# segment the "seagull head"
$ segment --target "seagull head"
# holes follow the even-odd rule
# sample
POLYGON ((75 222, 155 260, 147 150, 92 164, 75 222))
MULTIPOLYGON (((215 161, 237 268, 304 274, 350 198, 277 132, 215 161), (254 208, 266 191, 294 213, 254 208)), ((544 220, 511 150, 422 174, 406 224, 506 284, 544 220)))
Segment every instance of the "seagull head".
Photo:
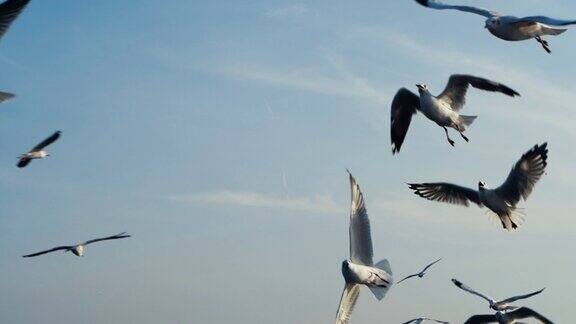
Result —
POLYGON ((488 189, 488 187, 486 183, 487 182, 481 181, 478 183, 478 187, 480 191, 487 189, 488 189))
POLYGON ((420 94, 428 92, 428 89, 426 84, 416 84, 416 86, 418 89, 420 94))
POLYGON ((499 21, 498 17, 493 17, 488 19, 487 19, 485 24, 485 28, 489 29, 491 28, 498 27, 500 24, 500 19, 499 21))

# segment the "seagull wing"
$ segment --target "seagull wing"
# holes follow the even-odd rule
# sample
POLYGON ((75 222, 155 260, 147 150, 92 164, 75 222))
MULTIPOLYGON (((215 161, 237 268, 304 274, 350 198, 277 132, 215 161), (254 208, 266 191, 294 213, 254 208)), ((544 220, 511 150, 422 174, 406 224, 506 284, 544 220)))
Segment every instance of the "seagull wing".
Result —
POLYGON ((85 242, 83 245, 87 245, 93 243, 101 241, 109 240, 120 239, 131 237, 131 236, 126 234, 126 232, 122 232, 124 233, 117 234, 112 236, 101 238, 90 240, 85 242))
POLYGON ((576 24, 576 20, 566 20, 556 19, 544 16, 531 16, 527 17, 519 18, 517 22, 519 23, 526 22, 535 22, 547 25, 554 26, 565 26, 572 25, 576 24))
POLYGON ((398 91, 393 100, 391 108, 391 134, 392 152, 394 154, 399 152, 405 138, 411 122, 412 117, 420 107, 420 99, 417 95, 405 88, 403 88, 398 91))
POLYGON ((547 162, 547 155, 548 151, 547 147, 547 143, 540 145, 536 145, 530 150, 522 156, 512 169, 504 183, 499 187, 495 189, 496 193, 510 204, 514 205, 520 201, 520 199, 527 199, 534 187, 534 186, 544 173, 547 162))
POLYGON ((61 135, 61 131, 57 131, 49 137, 44 140, 33 148, 31 151, 31 152, 40 151, 51 144, 57 140, 58 140, 61 135))
POLYGON ((410 189, 414 190, 415 194, 423 198, 430 200, 465 206, 469 207, 469 201, 481 206, 481 204, 478 192, 472 189, 467 188, 448 183, 423 183, 421 184, 408 184, 410 189))
POLYGON ((435 261, 425 267, 422 271, 422 272, 426 272, 429 268, 440 261, 442 260, 440 259, 439 259, 435 261))
POLYGON ((438 323, 445 324, 449 324, 449 322, 437 320, 435 319, 430 319, 428 320, 434 321, 438 323))
POLYGON ((554 323, 542 315, 531 309, 526 307, 522 307, 520 308, 515 310, 507 313, 508 318, 513 319, 511 320, 516 320, 528 318, 532 318, 536 319, 542 323, 547 324, 552 324, 554 323))
POLYGON ((517 301, 517 300, 526 299, 541 293, 543 292, 545 288, 542 289, 528 294, 511 297, 500 302, 506 304, 508 304, 517 301))
POLYGON ((354 284, 348 283, 345 287, 342 294, 339 305, 336 317, 336 324, 346 324, 349 320, 352 313, 360 292, 360 287, 358 284, 354 284))
POLYGON ((15 96, 14 94, 5 92, 0 92, 0 103, 1 103, 10 99, 14 98, 15 96))
POLYGON ((0 4, 0 38, 6 33, 10 26, 13 22, 20 14, 31 0, 8 0, 0 4))
POLYGON ((349 231, 350 241, 350 260, 355 263, 369 266, 373 266, 373 249, 370 230, 370 224, 364 201, 363 195, 358 184, 350 172, 349 173, 349 177, 351 188, 351 200, 350 223, 349 231))
POLYGON ((51 249, 35 253, 22 256, 25 258, 32 257, 33 257, 49 253, 60 250, 68 250, 74 247, 72 246, 60 246, 51 249))
POLYGON ((414 275, 410 275, 397 282, 397 284, 398 284, 410 278, 418 276, 418 274, 412 274, 414 275))
POLYGON ((409 324, 415 322, 419 320, 419 318, 414 318, 416 319, 413 319, 409 321, 402 323, 403 324, 409 324))
POLYGON ((473 7, 469 6, 453 5, 448 5, 436 0, 414 0, 423 6, 434 9, 443 10, 448 9, 452 9, 477 14, 489 18, 499 16, 499 14, 482 8, 473 7))
POLYGON ((445 90, 437 98, 449 104, 454 111, 459 111, 465 105, 465 97, 469 86, 486 91, 496 92, 500 92, 512 97, 519 96, 519 93, 512 89, 502 84, 490 80, 469 75, 452 75, 449 80, 445 90))
POLYGON ((494 323, 498 323, 498 321, 495 315, 476 315, 471 317, 463 324, 479 324, 494 323))
POLYGON ((461 282, 455 279, 452 279, 452 282, 459 288, 470 293, 478 296, 488 301, 488 302, 492 302, 492 298, 480 293, 465 285, 461 282))
POLYGON ((17 164, 18 169, 19 168, 23 168, 27 166, 31 161, 32 160, 28 157, 24 156, 20 158, 17 164))

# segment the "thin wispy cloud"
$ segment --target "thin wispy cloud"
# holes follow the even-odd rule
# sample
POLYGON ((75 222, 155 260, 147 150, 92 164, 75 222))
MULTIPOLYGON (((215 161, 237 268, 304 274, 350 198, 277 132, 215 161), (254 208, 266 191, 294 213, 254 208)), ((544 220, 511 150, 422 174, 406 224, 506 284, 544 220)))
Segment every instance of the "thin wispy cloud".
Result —
POLYGON ((343 211, 342 207, 337 204, 329 194, 317 195, 311 198, 305 197, 283 197, 267 194, 254 192, 236 191, 223 190, 221 191, 207 192, 184 195, 177 195, 169 198, 172 200, 184 203, 192 204, 215 205, 227 205, 248 207, 255 208, 270 208, 275 209, 308 212, 330 213, 343 211))
POLYGON ((290 19, 290 20, 299 18, 311 12, 310 8, 306 5, 301 3, 297 3, 282 7, 271 9, 265 12, 264 16, 268 18, 275 19, 290 19))

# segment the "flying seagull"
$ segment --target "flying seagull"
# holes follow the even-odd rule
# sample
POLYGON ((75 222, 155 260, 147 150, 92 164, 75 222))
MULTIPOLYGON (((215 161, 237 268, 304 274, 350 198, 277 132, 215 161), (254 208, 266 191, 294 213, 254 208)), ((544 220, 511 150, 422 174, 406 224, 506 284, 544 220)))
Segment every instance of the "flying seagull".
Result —
POLYGON ((447 127, 452 128, 459 132, 463 139, 468 142, 468 138, 462 134, 473 122, 478 116, 465 116, 458 113, 465 106, 465 98, 469 86, 482 90, 502 93, 512 97, 519 96, 518 92, 502 84, 482 78, 469 75, 452 75, 450 78, 446 87, 442 93, 436 97, 430 93, 426 84, 417 84, 419 96, 405 88, 400 89, 394 97, 391 108, 391 136, 392 150, 393 154, 398 153, 400 150, 407 133, 413 115, 418 111, 422 112, 427 118, 431 120, 444 129, 448 142, 454 147, 454 142, 448 135, 447 127))
POLYGON ((534 38, 543 47, 546 52, 551 53, 549 44, 542 37, 547 35, 554 36, 564 33, 567 29, 557 27, 572 25, 576 24, 576 20, 562 20, 541 16, 532 16, 519 18, 514 16, 505 16, 498 13, 481 8, 457 5, 448 5, 436 0, 415 0, 420 4, 429 8, 442 10, 447 9, 453 9, 480 15, 486 17, 485 27, 492 34, 498 38, 508 41, 521 41, 534 38))
POLYGON ((439 259, 435 261, 426 266, 422 271, 416 274, 409 275, 398 282, 396 283, 398 284, 408 279, 413 277, 417 277, 421 278, 424 277, 425 274, 428 269, 432 266, 442 260, 440 259, 439 259))
POLYGON ((80 244, 68 246, 61 246, 57 247, 47 250, 31 254, 25 255, 23 256, 24 258, 33 257, 61 250, 64 250, 64 252, 71 252, 77 256, 83 256, 85 252, 85 246, 89 244, 102 241, 109 240, 121 239, 131 237, 131 236, 126 234, 126 232, 122 232, 122 233, 107 237, 90 240, 80 244))
POLYGON ((408 324, 412 323, 416 324, 420 324, 425 321, 436 322, 436 323, 449 324, 449 322, 443 321, 438 320, 424 317, 420 317, 420 318, 413 319, 402 324, 408 324))
POLYGON ((480 181, 476 190, 448 183, 433 183, 409 184, 409 188, 413 190, 415 194, 426 199, 460 205, 469 206, 469 202, 473 202, 480 207, 485 206, 498 217, 502 225, 506 230, 510 231, 517 228, 523 220, 523 215, 516 206, 522 198, 526 200, 533 190, 536 183, 544 173, 547 165, 547 143, 540 145, 536 145, 521 157, 519 161, 513 167, 504 183, 495 189, 490 189, 485 182, 480 181))
POLYGON ((552 322, 542 315, 531 309, 526 307, 522 307, 513 311, 504 313, 505 312, 498 312, 493 315, 476 315, 469 318, 464 324, 484 324, 491 323, 508 324, 512 324, 516 323, 520 324, 519 320, 527 319, 532 318, 536 320, 541 323, 548 324, 554 324, 552 322))
POLYGON ((370 229, 370 224, 365 204, 363 195, 358 184, 352 175, 348 170, 351 189, 351 205, 349 230, 350 248, 350 259, 342 262, 342 273, 345 280, 345 286, 341 298, 336 317, 336 324, 344 324, 348 322, 360 292, 360 286, 364 285, 368 287, 378 300, 382 300, 393 283, 392 273, 389 262, 385 259, 373 265, 373 250, 370 229))
POLYGON ((546 288, 528 294, 511 297, 500 301, 497 301, 492 298, 480 293, 465 285, 461 282, 455 279, 452 279, 452 282, 459 288, 470 293, 480 297, 488 301, 489 303, 489 307, 494 310, 501 312, 505 312, 517 309, 518 307, 513 306, 509 305, 509 304, 519 300, 526 299, 533 296, 541 293, 546 288))
POLYGON ((56 132, 37 145, 33 148, 27 153, 21 155, 17 164, 17 167, 22 168, 26 167, 33 159, 43 159, 50 155, 43 149, 58 140, 61 135, 61 131, 56 131, 56 132))

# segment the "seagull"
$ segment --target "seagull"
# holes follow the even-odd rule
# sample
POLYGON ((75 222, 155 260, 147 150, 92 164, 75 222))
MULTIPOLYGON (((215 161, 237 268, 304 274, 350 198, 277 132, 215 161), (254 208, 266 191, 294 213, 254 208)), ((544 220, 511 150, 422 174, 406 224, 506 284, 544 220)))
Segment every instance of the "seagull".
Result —
POLYGON ((345 286, 340 301, 336 317, 336 324, 344 324, 348 322, 360 292, 360 286, 364 285, 368 287, 378 300, 382 300, 387 292, 393 284, 392 272, 389 262, 385 259, 373 265, 373 250, 370 229, 370 224, 365 204, 363 195, 358 184, 352 175, 348 170, 351 189, 351 206, 349 232, 350 246, 350 259, 342 262, 342 273, 345 280, 345 286))
POLYGON ((505 312, 517 309, 518 307, 513 306, 509 305, 509 304, 518 300, 526 299, 535 295, 539 294, 544 291, 545 288, 528 294, 511 297, 500 301, 497 301, 492 298, 480 293, 465 285, 461 282, 455 279, 452 279, 452 282, 459 288, 470 293, 478 296, 488 301, 489 303, 489 307, 494 310, 500 312, 505 312))
POLYGON ((107 237, 90 240, 80 244, 68 246, 61 246, 57 247, 47 250, 31 254, 26 255, 22 256, 25 258, 34 257, 45 254, 61 250, 64 250, 64 252, 71 252, 77 256, 84 256, 85 250, 85 246, 89 244, 101 241, 110 240, 121 239, 131 237, 131 236, 126 234, 126 232, 122 232, 122 233, 107 237))
POLYGON ((417 277, 421 278, 424 277, 425 274, 428 269, 432 266, 442 260, 440 259, 439 259, 435 261, 426 266, 422 271, 416 274, 409 275, 398 282, 396 283, 398 284, 408 279, 413 277, 417 277))
POLYGON ((547 53, 551 53, 549 43, 541 37, 548 35, 555 36, 564 33, 567 29, 557 27, 572 25, 576 24, 576 20, 562 20, 551 18, 544 16, 533 16, 525 17, 505 16, 495 12, 480 8, 468 6, 452 5, 445 4, 436 0, 415 0, 421 5, 429 8, 442 10, 447 9, 453 9, 480 15, 486 17, 485 27, 493 35, 503 40, 510 41, 521 41, 531 39, 535 39, 543 48, 547 53))
POLYGON ((463 139, 467 142, 470 140, 462 133, 473 123, 477 116, 465 116, 458 113, 465 106, 465 98, 469 86, 482 90, 494 92, 499 92, 512 97, 519 96, 518 92, 502 84, 482 78, 469 75, 452 75, 450 78, 446 87, 442 93, 436 97, 431 94, 426 84, 417 84, 419 96, 405 88, 400 89, 396 94, 393 100, 391 108, 391 132, 392 152, 394 154, 399 152, 407 133, 413 115, 418 111, 422 112, 427 118, 431 120, 444 129, 448 141, 450 145, 454 146, 454 142, 448 135, 447 127, 452 128, 459 132, 463 139))
POLYGON ((499 312, 493 315, 476 315, 469 318, 464 324, 480 324, 491 323, 508 324, 512 324, 516 323, 520 324, 519 320, 530 318, 535 318, 538 322, 546 324, 554 324, 552 322, 542 315, 531 309, 526 307, 522 307, 513 311, 505 313, 499 312))
POLYGON ((61 131, 56 131, 56 132, 37 145, 33 148, 27 153, 21 155, 17 164, 17 167, 22 168, 26 167, 33 159, 43 159, 50 155, 43 149, 58 140, 61 135, 61 131))
POLYGON ((544 173, 547 165, 547 143, 536 145, 522 156, 512 169, 504 183, 495 189, 490 189, 486 183, 481 180, 478 184, 478 190, 468 188, 448 183, 434 183, 408 184, 415 194, 426 199, 460 205, 469 206, 469 202, 473 202, 480 207, 485 206, 498 217, 503 227, 508 231, 515 229, 523 222, 523 215, 516 206, 522 198, 526 200, 533 190, 536 183, 544 173))
POLYGON ((420 317, 420 318, 413 319, 407 322, 403 323, 404 324, 408 324, 412 323, 416 324, 420 324, 425 321, 429 321, 434 322, 445 324, 449 324, 449 322, 443 321, 438 320, 424 317, 420 317))

